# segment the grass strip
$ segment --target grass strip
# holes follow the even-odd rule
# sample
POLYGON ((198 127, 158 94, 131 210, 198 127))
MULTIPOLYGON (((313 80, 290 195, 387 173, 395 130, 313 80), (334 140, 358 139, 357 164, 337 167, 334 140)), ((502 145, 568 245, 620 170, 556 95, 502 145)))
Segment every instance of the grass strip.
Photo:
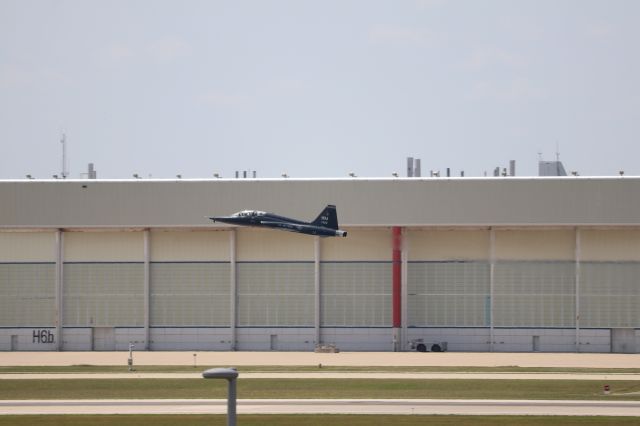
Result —
MULTIPOLYGON (((238 424, 245 426, 296 426, 300 425, 311 426, 329 425, 336 426, 386 426, 391 424, 398 426, 436 425, 443 426, 501 426, 505 425, 534 426, 542 425, 553 426, 569 426, 638 425, 640 421, 634 417, 576 416, 469 416, 437 415, 426 416, 384 415, 238 415, 238 424)), ((22 416, 0 416, 0 426, 57 426, 61 425, 70 426, 172 426, 178 424, 182 426, 226 426, 226 416, 222 415, 61 415, 36 416, 26 415, 22 416)))
MULTIPOLYGON (((343 379, 239 379, 238 384, 238 398, 265 398, 292 399, 311 398, 402 399, 418 398, 465 399, 575 399, 640 400, 640 382, 628 381, 606 381, 611 390, 611 395, 603 395, 603 382, 579 380, 502 380, 458 379, 454 380, 343 379)), ((157 399, 180 398, 226 398, 227 386, 225 381, 217 380, 167 379, 133 379, 127 380, 107 379, 13 380, 0 380, 0 399, 93 399, 144 398, 157 399)))

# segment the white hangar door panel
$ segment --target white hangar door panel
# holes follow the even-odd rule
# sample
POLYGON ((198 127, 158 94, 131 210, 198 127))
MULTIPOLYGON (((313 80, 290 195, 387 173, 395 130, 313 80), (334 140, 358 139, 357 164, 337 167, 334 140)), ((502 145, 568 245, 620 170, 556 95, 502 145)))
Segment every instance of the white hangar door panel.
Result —
POLYGON ((115 336, 115 332, 114 328, 110 327, 93 327, 93 350, 98 351, 114 351, 116 345, 115 336))
POLYGON ((632 328, 616 328, 611 330, 611 349, 613 353, 636 353, 635 337, 635 330, 632 328))
POLYGON ((63 286, 64 306, 63 323, 65 327, 142 327, 144 322, 144 261, 143 232, 137 232, 103 231, 105 232, 64 232, 64 282, 63 286))

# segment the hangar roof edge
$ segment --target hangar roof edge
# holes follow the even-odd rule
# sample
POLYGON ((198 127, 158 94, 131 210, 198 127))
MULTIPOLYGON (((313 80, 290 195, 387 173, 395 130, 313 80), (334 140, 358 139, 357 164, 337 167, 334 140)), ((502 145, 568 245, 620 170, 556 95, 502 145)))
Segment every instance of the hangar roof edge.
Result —
POLYGON ((25 178, 17 179, 0 179, 0 183, 27 183, 31 182, 38 183, 64 183, 68 182, 81 183, 123 183, 130 182, 143 183, 156 182, 160 183, 179 182, 291 182, 364 182, 368 181, 379 182, 390 182, 394 181, 407 182, 459 181, 544 181, 557 180, 561 181, 572 180, 640 180, 640 176, 539 176, 461 177, 347 177, 325 178, 179 178, 152 178, 102 179, 41 179, 35 178, 29 179, 25 178))

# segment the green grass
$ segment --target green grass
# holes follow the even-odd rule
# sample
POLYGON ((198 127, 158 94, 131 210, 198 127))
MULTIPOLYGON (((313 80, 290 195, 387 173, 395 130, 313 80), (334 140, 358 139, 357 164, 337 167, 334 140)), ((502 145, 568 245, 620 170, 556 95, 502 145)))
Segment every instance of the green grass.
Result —
MULTIPOLYGON (((393 398, 397 399, 418 398, 470 398, 493 399, 577 399, 640 400, 640 381, 607 381, 611 388, 611 395, 602 395, 603 381, 565 380, 442 380, 350 379, 239 379, 238 384, 238 398, 393 398)), ((90 399, 125 398, 226 398, 227 390, 225 381, 184 379, 102 379, 16 380, 0 380, 0 399, 90 399)))
MULTIPOLYGON (((575 373, 598 374, 640 374, 640 368, 578 368, 546 367, 526 367, 508 366, 486 367, 462 366, 450 367, 444 366, 338 366, 298 365, 300 366, 237 366, 239 372, 370 372, 424 372, 445 373, 449 372, 484 373, 575 373)), ((56 366, 0 366, 0 373, 121 373, 128 372, 128 367, 124 365, 101 366, 88 365, 56 366)), ((180 373, 199 372, 219 366, 188 366, 136 365, 134 369, 138 372, 159 373, 180 373)))
MULTIPOLYGON (((464 426, 468 425, 493 426, 513 425, 526 426, 549 425, 567 426, 636 425, 640 424, 640 419, 632 417, 566 416, 450 416, 356 415, 238 415, 238 424, 245 426, 296 426, 300 425, 311 426, 329 425, 336 426, 386 426, 390 424, 398 426, 438 425, 443 426, 464 426)), ((172 426, 177 424, 183 426, 226 426, 226 415, 97 415, 93 416, 81 415, 68 415, 24 416, 0 416, 0 426, 59 426, 137 426, 141 425, 160 426, 172 426)))

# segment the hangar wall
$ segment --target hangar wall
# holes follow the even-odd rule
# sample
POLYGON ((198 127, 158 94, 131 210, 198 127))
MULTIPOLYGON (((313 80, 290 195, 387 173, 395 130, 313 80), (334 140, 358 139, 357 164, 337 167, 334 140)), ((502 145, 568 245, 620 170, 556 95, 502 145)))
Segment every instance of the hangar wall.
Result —
POLYGON ((640 209, 640 177, 493 178, 436 178, 258 179, 144 180, 24 180, 0 181, 0 228, 12 229, 55 228, 210 228, 206 214, 228 214, 248 208, 256 208, 312 221, 327 203, 339 206, 340 223, 344 226, 370 227, 389 226, 419 227, 424 226, 452 227, 461 226, 637 226, 640 209))
MULTIPOLYGON (((220 226, 190 226, 190 217, 180 226, 145 225, 131 220, 153 200, 141 201, 134 212, 127 212, 143 183, 117 184, 120 211, 97 226, 78 216, 75 226, 44 225, 46 218, 0 222, 0 350, 126 350, 129 343, 152 350, 313 350, 317 343, 333 343, 342 350, 393 350, 393 253, 392 222, 384 222, 390 211, 374 211, 359 224, 347 207, 349 237, 320 239, 292 233, 220 226)), ((492 224, 450 223, 439 210, 413 200, 406 205, 396 204, 399 218, 417 223, 402 223, 402 319, 399 349, 407 349, 410 341, 447 342, 449 350, 492 351, 639 352, 640 348, 640 226, 629 219, 640 210, 613 211, 607 218, 600 207, 580 217, 587 223, 566 224, 566 211, 556 221, 547 211, 527 224, 513 224, 507 214, 492 224), (417 221, 433 212, 440 223, 423 224, 417 221)), ((12 193, 10 210, 18 214, 35 202, 28 191, 33 190, 55 205, 55 198, 36 184, 23 183, 25 190, 12 193)), ((320 194, 337 191, 337 198, 358 192, 357 182, 328 182, 320 194)), ((255 196, 273 184, 241 182, 241 192, 255 196)), ((358 198, 364 204, 379 195, 369 184, 358 198)), ((59 196, 75 197, 62 182, 48 185, 49 190, 64 190, 59 196)), ((486 184, 471 181, 470 188, 453 188, 453 192, 471 193, 486 184)), ((481 218, 489 217, 489 205, 479 204, 481 218)), ((152 185, 149 193, 162 197, 161 186, 152 185)), ((632 197, 636 188, 628 189, 613 192, 632 197)), ((474 216, 468 212, 454 216, 457 221, 474 216)), ((596 181, 595 192, 611 185, 596 181)), ((549 190, 546 182, 533 194, 549 190)), ((0 197, 7 194, 0 182, 0 197)), ((91 207, 88 213, 101 215, 91 207)))
MULTIPOLYGON (((344 350, 392 350, 391 229, 351 229, 347 239, 321 239, 316 247, 315 239, 300 235, 260 230, 217 231, 153 230, 148 233, 148 256, 145 252, 145 231, 75 231, 62 233, 63 270, 62 303, 63 350, 125 350, 130 341, 145 345, 145 255, 149 262, 148 349, 257 350, 312 350, 317 343, 332 343, 344 350), (316 258, 320 277, 318 292, 315 282, 316 258), (232 278, 235 264, 235 295, 232 278), (319 318, 313 313, 319 304, 319 318)), ((634 352, 638 349, 640 253, 640 229, 597 229, 404 229, 405 277, 404 344, 413 339, 448 342, 448 350, 634 352)), ((57 350, 56 235, 53 231, 0 232, 0 350, 57 350)))

